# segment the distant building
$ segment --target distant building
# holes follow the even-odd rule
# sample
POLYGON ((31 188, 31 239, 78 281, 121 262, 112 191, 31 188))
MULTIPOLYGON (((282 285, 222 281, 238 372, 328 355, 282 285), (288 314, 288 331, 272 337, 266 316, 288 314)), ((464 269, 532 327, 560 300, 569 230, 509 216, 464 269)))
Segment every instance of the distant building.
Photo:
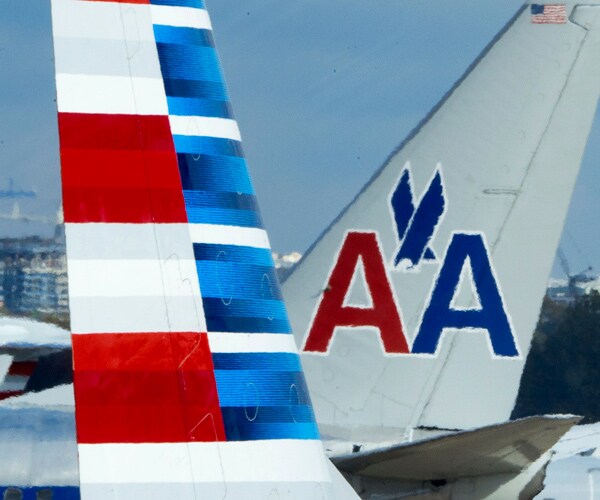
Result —
POLYGON ((0 304, 6 312, 28 316, 54 316, 60 319, 68 319, 69 310, 68 305, 67 270, 64 240, 64 234, 58 229, 54 238, 27 237, 23 238, 6 238, 0 239, 0 304))

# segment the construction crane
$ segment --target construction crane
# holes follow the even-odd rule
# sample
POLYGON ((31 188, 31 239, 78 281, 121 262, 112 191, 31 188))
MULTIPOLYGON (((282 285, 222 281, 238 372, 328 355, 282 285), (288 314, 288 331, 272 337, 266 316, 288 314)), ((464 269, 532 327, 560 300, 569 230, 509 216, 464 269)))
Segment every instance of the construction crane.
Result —
POLYGON ((45 224, 62 224, 62 214, 60 213, 55 216, 50 216, 28 215, 22 213, 18 202, 15 201, 11 213, 0 213, 0 220, 7 220, 25 222, 41 222, 45 224))
MULTIPOLYGON (((0 220, 7 220, 25 222, 57 223, 57 218, 34 215, 27 215, 22 213, 20 208, 19 201, 14 201, 13 207, 10 213, 0 213, 0 220)), ((0 189, 0 199, 9 199, 36 198, 37 194, 35 190, 24 190, 16 187, 12 178, 8 180, 8 189, 0 189)))
POLYGON ((591 282, 596 278, 590 274, 593 266, 589 266, 584 270, 576 274, 571 274, 568 261, 562 249, 559 246, 557 253, 561 267, 567 277, 568 283, 568 293, 570 299, 574 299, 580 294, 578 291, 578 285, 591 282))
POLYGON ((0 190, 0 198, 33 198, 37 196, 36 191, 32 190, 27 191, 22 189, 15 189, 14 182, 12 178, 8 182, 8 189, 0 190))

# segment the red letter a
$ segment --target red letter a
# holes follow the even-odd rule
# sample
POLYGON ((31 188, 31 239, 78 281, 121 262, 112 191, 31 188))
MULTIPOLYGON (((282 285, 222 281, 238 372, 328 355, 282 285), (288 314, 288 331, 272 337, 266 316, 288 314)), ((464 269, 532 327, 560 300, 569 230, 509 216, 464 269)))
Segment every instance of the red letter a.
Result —
POLYGON ((408 347, 399 312, 396 306, 383 262, 382 254, 378 244, 376 232, 348 232, 324 291, 305 344, 304 351, 313 352, 326 352, 329 348, 336 327, 373 327, 378 328, 385 353, 408 353, 408 347), (349 291, 359 258, 363 261, 367 290, 371 298, 372 308, 344 306, 344 300, 349 291))

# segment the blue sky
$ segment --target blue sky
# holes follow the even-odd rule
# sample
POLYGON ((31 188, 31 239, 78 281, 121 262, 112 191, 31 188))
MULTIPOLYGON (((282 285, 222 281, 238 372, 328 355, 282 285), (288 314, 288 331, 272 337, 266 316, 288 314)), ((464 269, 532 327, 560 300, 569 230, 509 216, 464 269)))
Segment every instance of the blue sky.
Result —
MULTIPOLYGON (((300 2, 285 2, 278 0, 212 0, 208 4, 237 119, 240 124, 244 145, 273 248, 280 251, 305 250, 365 183, 390 153, 437 102, 521 5, 521 0, 468 0, 416 2, 412 0, 381 0, 374 2, 305 0, 300 2)), ((600 186, 600 122, 597 118, 588 147, 561 244, 574 273, 592 264, 600 272, 600 224, 594 214, 600 210, 600 199, 596 194, 600 186)), ((562 271, 556 265, 553 275, 561 277, 562 271)))
MULTIPOLYGON (((273 248, 281 252, 304 251, 380 166, 388 155, 449 89, 478 54, 519 8, 522 0, 428 0, 379 0, 372 2, 349 0, 303 0, 296 2, 270 0, 207 0, 237 119, 240 124, 246 152, 273 248)), ((49 2, 3 0, 0 18, 0 110, 0 189, 4 188, 9 177, 22 189, 37 189, 38 199, 34 202, 22 201, 21 212, 50 214, 58 205, 58 163, 49 2)), ((594 214, 600 212, 600 199, 596 194, 600 185, 600 120, 596 119, 561 244, 575 273, 591 264, 600 271, 600 227, 594 214)), ((14 200, 0 200, 0 214, 11 212, 14 200)), ((41 230, 42 226, 27 222, 23 231, 41 230)), ((7 226, 0 220, 0 231, 7 226)), ((554 276, 562 272, 555 266, 554 276)))
MULTIPOLYGON (((0 214, 12 213, 14 202, 19 201, 21 213, 35 216, 54 217, 59 206, 60 185, 53 57, 53 50, 51 41, 50 2, 37 0, 25 2, 14 0, 2 0, 0 19, 0 189, 5 191, 10 178, 14 181, 15 187, 26 190, 35 190, 38 196, 33 200, 0 199, 0 214)), ((29 222, 19 224, 0 220, 0 232, 9 236, 33 233, 53 234, 52 224, 29 222)))

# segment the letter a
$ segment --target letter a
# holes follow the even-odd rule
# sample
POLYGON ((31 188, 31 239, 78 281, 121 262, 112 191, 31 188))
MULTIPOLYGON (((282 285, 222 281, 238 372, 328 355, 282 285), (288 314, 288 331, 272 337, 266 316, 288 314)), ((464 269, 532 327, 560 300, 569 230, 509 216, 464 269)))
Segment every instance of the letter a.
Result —
POLYGON ((412 353, 435 354, 444 328, 459 329, 480 329, 487 330, 494 354, 498 356, 511 357, 519 356, 513 334, 492 269, 487 249, 482 234, 454 233, 432 293, 431 298, 424 315, 412 348, 412 353), (480 307, 469 309, 453 309, 451 306, 453 298, 458 288, 462 269, 468 260, 471 266, 474 289, 478 295, 480 307))
POLYGON ((385 353, 408 353, 408 347, 400 317, 384 265, 384 261, 375 232, 348 232, 329 278, 304 346, 304 351, 313 352, 325 352, 329 349, 336 327, 373 327, 378 329, 385 353), (344 301, 350 290, 359 259, 361 259, 363 264, 367 291, 371 298, 371 307, 361 307, 345 306, 344 301))

